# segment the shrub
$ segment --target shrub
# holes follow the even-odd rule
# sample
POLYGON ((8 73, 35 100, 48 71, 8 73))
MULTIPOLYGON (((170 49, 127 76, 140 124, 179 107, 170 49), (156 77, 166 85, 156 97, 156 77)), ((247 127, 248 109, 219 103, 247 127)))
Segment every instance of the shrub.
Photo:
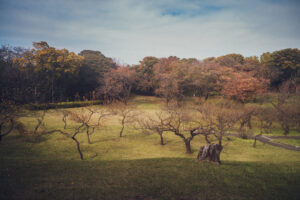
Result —
POLYGON ((25 108, 29 110, 43 110, 48 109, 63 108, 67 108, 82 107, 92 105, 98 105, 104 103, 100 100, 97 100, 93 101, 83 101, 65 102, 54 103, 44 104, 29 104, 25 105, 25 108))

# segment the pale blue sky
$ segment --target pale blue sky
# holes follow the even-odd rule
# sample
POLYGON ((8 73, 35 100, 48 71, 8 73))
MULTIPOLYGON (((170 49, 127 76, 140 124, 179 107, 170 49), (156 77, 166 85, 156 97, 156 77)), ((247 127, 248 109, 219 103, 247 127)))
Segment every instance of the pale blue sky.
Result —
POLYGON ((78 53, 83 49, 100 50, 104 55, 115 58, 122 63, 134 64, 146 56, 166 57, 172 55, 184 58, 192 57, 202 59, 206 57, 223 55, 229 53, 240 53, 246 56, 259 55, 264 52, 277 50, 285 48, 300 48, 300 1, 295 0, 208 0, 71 0, 0 0, 0 44, 8 44, 14 46, 30 47, 33 41, 46 41, 52 46, 59 48, 65 48, 78 53))

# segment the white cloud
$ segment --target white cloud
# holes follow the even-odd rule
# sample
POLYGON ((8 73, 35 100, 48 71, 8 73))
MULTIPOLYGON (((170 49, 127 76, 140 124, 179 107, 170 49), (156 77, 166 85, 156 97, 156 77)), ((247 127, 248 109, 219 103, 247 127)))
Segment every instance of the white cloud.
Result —
POLYGON ((41 1, 36 5, 36 1, 13 1, 7 6, 0 15, 4 30, 0 32, 0 39, 16 46, 15 41, 23 41, 23 44, 29 44, 33 41, 46 40, 49 44, 59 48, 66 48, 78 52, 84 49, 101 50, 106 56, 115 57, 124 62, 132 64, 136 63, 144 57, 150 55, 160 57, 175 55, 181 57, 191 57, 202 58, 221 55, 234 52, 244 54, 245 56, 258 55, 265 52, 291 47, 300 48, 300 28, 297 21, 299 4, 293 2, 279 1, 275 3, 268 1, 228 1, 220 0, 211 2, 207 0, 203 1, 192 0, 188 1, 177 0, 151 1, 128 0, 98 1, 93 0, 85 1, 41 1))

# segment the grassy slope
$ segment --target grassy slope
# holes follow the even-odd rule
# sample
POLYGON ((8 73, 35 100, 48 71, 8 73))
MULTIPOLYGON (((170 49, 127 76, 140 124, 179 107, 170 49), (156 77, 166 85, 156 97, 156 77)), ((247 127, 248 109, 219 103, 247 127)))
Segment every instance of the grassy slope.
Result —
MULTIPOLYGON (((0 199, 133 199, 300 199, 299 187, 300 183, 300 158, 299 153, 265 145, 259 143, 256 149, 252 148, 252 140, 235 139, 226 142, 221 157, 223 165, 219 166, 208 163, 196 163, 195 159, 199 146, 205 143, 200 135, 192 141, 192 146, 195 151, 193 155, 186 155, 183 142, 177 137, 170 133, 165 135, 167 145, 159 146, 159 137, 155 135, 145 135, 131 128, 125 129, 125 137, 121 138, 118 137, 119 126, 116 118, 111 118, 105 121, 106 128, 96 132, 91 138, 93 144, 88 145, 84 134, 79 135, 85 160, 80 162, 74 143, 60 134, 45 135, 42 140, 35 142, 24 142, 24 138, 13 135, 5 138, 0 146, 0 199)), ((154 113, 160 103, 158 99, 151 97, 136 97, 133 101, 141 110, 154 113)), ((50 111, 46 118, 46 124, 50 127, 63 126, 59 115, 54 111, 50 111)), ((33 123, 33 119, 24 119, 29 125, 33 123)))

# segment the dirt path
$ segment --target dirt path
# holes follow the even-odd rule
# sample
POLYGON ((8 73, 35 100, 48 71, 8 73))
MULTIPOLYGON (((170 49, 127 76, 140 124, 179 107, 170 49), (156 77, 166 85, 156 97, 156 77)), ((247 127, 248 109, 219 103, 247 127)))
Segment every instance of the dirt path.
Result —
POLYGON ((263 143, 265 143, 273 146, 282 148, 290 150, 299 151, 300 151, 300 147, 298 146, 290 145, 278 142, 272 141, 272 139, 284 138, 287 139, 300 139, 300 138, 290 138, 293 137, 298 137, 296 136, 282 136, 284 137, 276 136, 257 136, 256 139, 263 143))
MULTIPOLYGON (((258 136, 253 136, 249 138, 251 139, 255 139, 255 138, 259 141, 263 143, 268 144, 273 146, 290 150, 299 151, 300 151, 300 146, 296 146, 282 143, 278 142, 272 141, 272 139, 300 139, 300 136, 272 136, 256 135, 258 136)), ((239 137, 239 135, 237 134, 225 134, 229 136, 239 137)))

